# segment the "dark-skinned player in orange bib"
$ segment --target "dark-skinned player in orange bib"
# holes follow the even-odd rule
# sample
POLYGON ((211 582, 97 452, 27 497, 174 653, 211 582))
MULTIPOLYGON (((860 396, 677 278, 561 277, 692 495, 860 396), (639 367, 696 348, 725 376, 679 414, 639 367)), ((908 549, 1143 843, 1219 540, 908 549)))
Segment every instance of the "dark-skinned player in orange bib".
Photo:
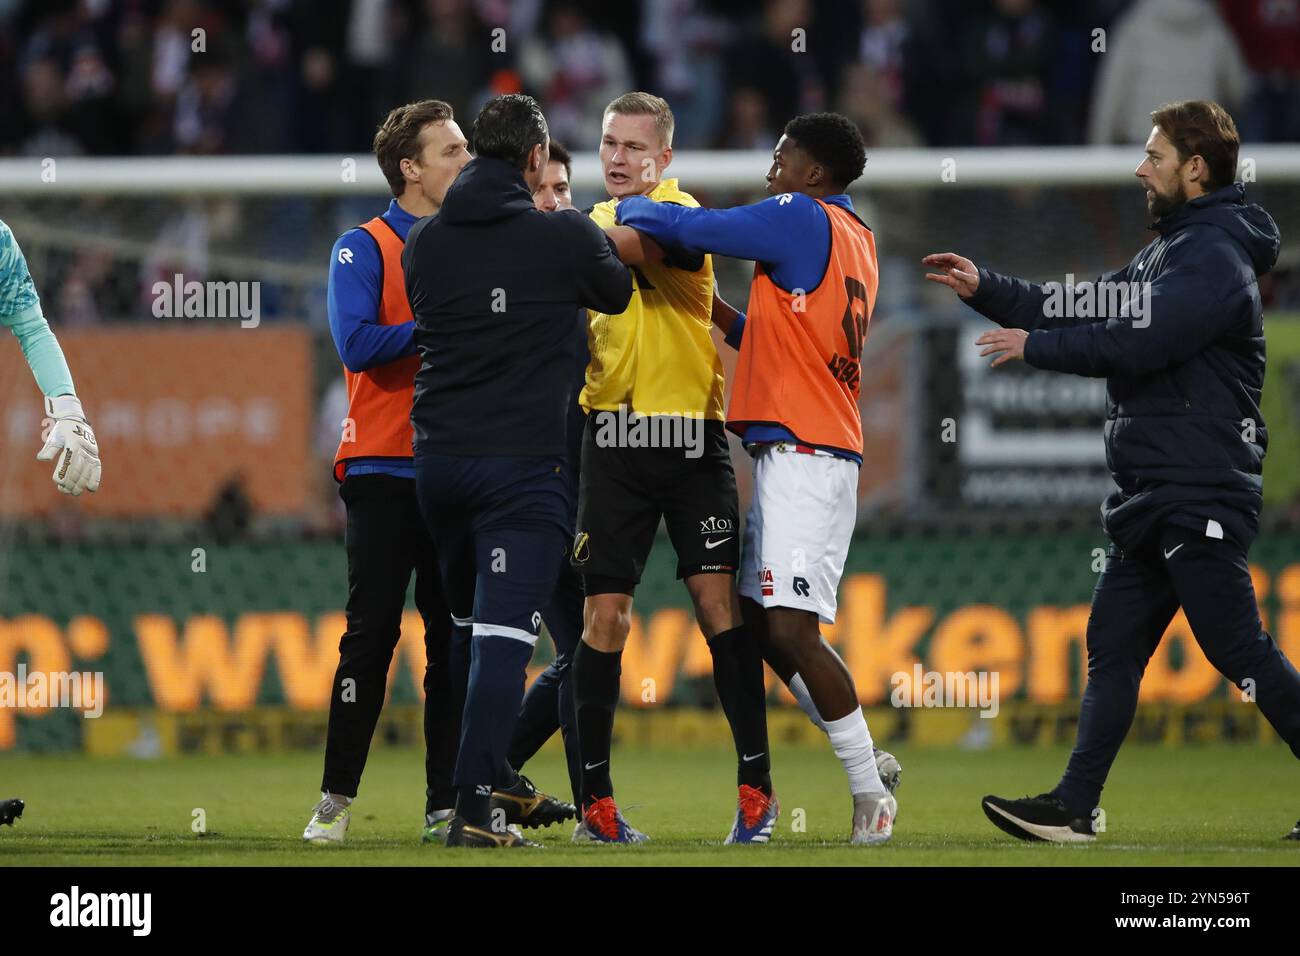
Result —
POLYGON ((754 458, 754 492, 745 527, 739 588, 746 627, 763 642, 766 659, 789 686, 809 716, 825 730, 848 775, 854 805, 850 839, 853 844, 876 845, 890 840, 898 804, 879 774, 875 751, 850 672, 821 635, 818 623, 835 621, 836 596, 856 518, 856 489, 863 454, 859 405, 862 348, 879 281, 874 236, 854 211, 846 188, 863 173, 866 152, 858 128, 839 114, 819 113, 793 118, 777 144, 767 177, 768 200, 732 209, 688 208, 631 197, 618 204, 617 220, 673 247, 756 260, 746 315, 715 302, 713 319, 740 353, 726 423, 754 458))

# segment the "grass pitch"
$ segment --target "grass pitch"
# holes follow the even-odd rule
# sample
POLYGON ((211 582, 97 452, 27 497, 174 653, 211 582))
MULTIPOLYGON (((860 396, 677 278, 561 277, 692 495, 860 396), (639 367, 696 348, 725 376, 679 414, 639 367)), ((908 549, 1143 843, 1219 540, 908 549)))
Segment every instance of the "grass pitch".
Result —
MULTIPOLYGON (((443 866, 470 865, 868 865, 1199 866, 1300 864, 1300 843, 1280 839, 1300 815, 1300 766, 1282 746, 1208 745, 1178 749, 1133 746, 1122 751, 1103 799, 1107 829, 1095 845, 1080 847, 1020 843, 998 832, 983 816, 978 801, 985 792, 1009 796, 1039 793, 1054 785, 1069 753, 1062 749, 1004 749, 978 752, 919 748, 898 750, 904 770, 895 840, 882 848, 847 847, 850 803, 842 770, 827 748, 774 749, 774 777, 783 812, 773 843, 764 847, 722 847, 734 810, 734 754, 719 750, 615 749, 614 772, 620 802, 631 822, 651 835, 653 843, 636 847, 574 846, 568 842, 573 823, 530 832, 546 849, 508 852, 457 850, 419 844, 423 802, 422 754, 378 748, 371 755, 345 846, 306 846, 299 839, 316 798, 322 758, 314 753, 171 758, 151 761, 12 754, 0 761, 0 796, 25 798, 28 810, 13 828, 0 827, 0 865, 244 865, 443 866), (203 810, 207 833, 194 833, 195 810, 203 810)), ((539 786, 561 794, 567 790, 560 753, 548 748, 526 770, 539 786)))

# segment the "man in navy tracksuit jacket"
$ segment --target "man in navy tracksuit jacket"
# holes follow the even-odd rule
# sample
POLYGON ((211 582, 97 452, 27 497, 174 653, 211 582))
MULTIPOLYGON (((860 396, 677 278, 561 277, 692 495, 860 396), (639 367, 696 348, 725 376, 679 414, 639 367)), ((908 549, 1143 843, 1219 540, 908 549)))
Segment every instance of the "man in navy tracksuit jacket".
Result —
MULTIPOLYGON (((562 735, 574 804, 580 805, 581 762, 577 744, 576 717, 571 676, 571 659, 582 634, 585 595, 580 576, 565 559, 550 604, 541 614, 555 646, 555 658, 533 681, 523 699, 507 757, 509 765, 518 772, 558 730, 562 735)), ((587 311, 581 308, 574 318, 575 363, 572 369, 573 393, 567 425, 568 445, 564 469, 568 485, 570 529, 576 533, 580 454, 587 415, 576 399, 584 386, 590 355, 587 332, 587 311)), ((573 208, 570 188, 571 156, 558 141, 551 140, 549 160, 540 187, 533 191, 534 206, 545 212, 573 208)))
POLYGON ((421 510, 434 538, 448 602, 458 620, 472 619, 471 659, 454 782, 459 792, 447 844, 484 847, 529 845, 507 829, 508 818, 494 814, 492 791, 512 774, 505 760, 522 698, 525 674, 545 609, 551 601, 570 533, 569 496, 564 470, 575 346, 574 319, 580 306, 615 315, 625 310, 633 292, 631 275, 602 231, 577 211, 540 212, 531 199, 547 163, 549 138, 544 117, 533 98, 512 93, 489 101, 476 119, 472 137, 477 154, 447 192, 439 213, 416 224, 408 235, 402 260, 421 358, 412 411, 417 491, 421 510))
POLYGON ((1208 660, 1254 701, 1291 750, 1300 757, 1300 675, 1262 628, 1246 556, 1258 528, 1267 433, 1260 409, 1266 355, 1258 278, 1273 268, 1281 243, 1275 222, 1260 206, 1246 202, 1244 186, 1234 180, 1239 142, 1231 118, 1216 103, 1184 102, 1156 109, 1146 159, 1135 172, 1146 188, 1156 238, 1123 269, 1106 274, 1092 291, 1093 301, 1123 301, 1120 314, 1065 317, 1052 301, 1059 291, 988 271, 949 253, 925 258, 944 273, 928 277, 953 287, 971 307, 1004 327, 976 340, 998 365, 1016 357, 1037 368, 1107 379, 1106 455, 1117 488, 1102 505, 1102 523, 1113 543, 1094 595, 1087 631, 1088 681, 1080 714, 1078 739, 1064 776, 1053 792, 1018 801, 986 796, 982 808, 994 824, 1017 838, 1075 842, 1094 839, 1093 814, 1111 765, 1134 717, 1143 670, 1180 606, 1208 660), (1104 283, 1122 283, 1123 296, 1112 297, 1104 283))

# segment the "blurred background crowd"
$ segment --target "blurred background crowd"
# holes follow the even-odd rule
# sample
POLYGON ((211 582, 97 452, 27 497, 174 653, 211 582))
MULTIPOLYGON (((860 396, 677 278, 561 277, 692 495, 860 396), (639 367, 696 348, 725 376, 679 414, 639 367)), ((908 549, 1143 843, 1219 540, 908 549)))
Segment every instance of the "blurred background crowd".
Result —
POLYGON ((522 90, 543 100, 555 136, 582 150, 595 144, 604 103, 630 88, 654 89, 674 103, 678 148, 768 148, 785 119, 800 112, 835 108, 858 121, 870 146, 1028 145, 1143 142, 1147 131, 1147 103, 1194 97, 1219 100, 1238 116, 1245 140, 1300 141, 1300 5, 1291 0, 625 0, 44 0, 0 0, 0 88, 13 92, 0 99, 0 155, 316 153, 366 150, 378 118, 394 103, 437 95, 467 118, 493 93, 522 90), (193 53, 195 27, 203 31, 203 54, 193 53))

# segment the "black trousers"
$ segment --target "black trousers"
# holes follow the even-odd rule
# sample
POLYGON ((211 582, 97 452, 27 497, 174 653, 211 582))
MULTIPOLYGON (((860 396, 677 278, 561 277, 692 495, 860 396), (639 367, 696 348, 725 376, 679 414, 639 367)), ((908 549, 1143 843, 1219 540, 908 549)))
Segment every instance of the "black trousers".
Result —
POLYGON ((1087 813, 1097 806, 1106 777, 1135 716, 1140 680, 1167 627, 1180 606, 1206 659, 1235 685, 1253 694, 1256 705, 1296 756, 1300 758, 1300 674, 1262 627, 1245 551, 1231 540, 1208 538, 1198 531, 1168 523, 1151 537, 1150 545, 1136 553, 1122 554, 1113 546, 1094 593, 1087 631, 1088 679, 1080 714, 1077 743, 1056 792, 1070 808, 1087 813))
POLYGON ((581 766, 576 729, 576 714, 571 675, 572 658, 582 634, 585 597, 581 578, 566 560, 562 564, 559 578, 551 603, 541 616, 555 644, 556 656, 528 688, 522 704, 508 754, 508 763, 518 771, 532 758, 557 730, 561 731, 575 806, 581 803, 581 766))
POLYGON ((523 695, 526 669, 542 623, 542 612, 553 596, 568 537, 566 490, 561 457, 463 456, 416 452, 418 505, 439 551, 443 585, 453 612, 462 620, 472 598, 472 618, 468 672, 454 780, 461 794, 456 809, 474 825, 485 825, 488 805, 484 789, 501 782, 523 695))
POLYGON ((388 670, 398 641, 409 581, 415 575, 415 602, 423 620, 426 653, 424 731, 426 747, 427 808, 452 807, 455 793, 451 779, 457 752, 459 721, 449 662, 452 621, 443 595, 435 547, 419 511, 414 480, 381 474, 346 477, 339 490, 347 511, 345 538, 348 570, 347 628, 340 642, 340 659, 332 687, 322 790, 355 797, 386 691, 388 670))

